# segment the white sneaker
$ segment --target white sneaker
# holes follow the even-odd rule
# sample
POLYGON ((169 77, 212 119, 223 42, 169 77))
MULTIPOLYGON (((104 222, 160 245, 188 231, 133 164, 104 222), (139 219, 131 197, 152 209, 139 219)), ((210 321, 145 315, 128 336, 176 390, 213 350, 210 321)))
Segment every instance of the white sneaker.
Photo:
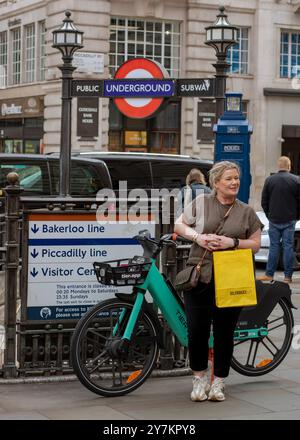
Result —
POLYGON ((215 378, 213 383, 212 383, 208 397, 208 400, 213 401, 223 401, 226 399, 224 394, 225 388, 224 379, 220 378, 215 378))
POLYGON ((208 379, 206 373, 203 377, 195 376, 193 378, 193 389, 191 393, 191 400, 194 401, 203 401, 207 400, 207 393, 209 392, 210 386, 208 382, 208 379))

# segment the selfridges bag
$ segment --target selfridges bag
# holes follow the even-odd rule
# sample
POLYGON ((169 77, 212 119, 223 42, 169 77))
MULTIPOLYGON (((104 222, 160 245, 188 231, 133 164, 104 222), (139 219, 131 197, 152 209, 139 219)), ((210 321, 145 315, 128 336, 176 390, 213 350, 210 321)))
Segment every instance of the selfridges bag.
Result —
POLYGON ((214 273, 216 306, 220 308, 231 307, 239 307, 252 306, 257 304, 257 299, 254 272, 253 259, 253 254, 251 249, 240 249, 238 250, 213 252, 214 273))

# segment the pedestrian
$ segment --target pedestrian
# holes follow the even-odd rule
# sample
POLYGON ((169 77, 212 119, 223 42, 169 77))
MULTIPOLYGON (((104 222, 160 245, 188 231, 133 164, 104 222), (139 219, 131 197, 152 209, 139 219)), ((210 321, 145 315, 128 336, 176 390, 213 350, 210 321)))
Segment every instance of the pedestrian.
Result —
POLYGON ((198 263, 204 255, 200 273, 200 281, 197 287, 184 293, 188 328, 188 342, 190 366, 193 371, 193 389, 191 395, 191 401, 203 401, 207 399, 214 401, 225 401, 225 385, 224 380, 228 376, 233 349, 233 335, 241 308, 237 307, 223 308, 216 308, 214 285, 212 252, 230 249, 251 249, 254 253, 259 250, 262 224, 254 211, 251 207, 237 199, 240 183, 240 170, 237 164, 229 161, 223 161, 215 164, 210 171, 209 176, 210 185, 213 190, 211 194, 200 195, 184 211, 175 224, 175 232, 180 235, 194 242, 191 248, 187 264, 194 265, 198 263), (210 330, 213 323, 214 349, 214 380, 210 385, 207 375, 210 330))
POLYGON ((282 244, 283 252, 284 282, 290 284, 292 281, 294 257, 294 239, 295 225, 300 213, 300 182, 299 177, 290 172, 291 166, 291 162, 289 158, 285 156, 281 156, 278 160, 278 172, 268 177, 265 182, 262 193, 261 202, 262 207, 269 221, 269 229, 268 231, 270 242, 269 252, 265 275, 256 278, 265 281, 272 281, 277 267, 282 244))
POLYGON ((211 189, 207 186, 204 174, 197 168, 191 169, 186 178, 186 186, 182 187, 178 198, 177 218, 183 211, 184 207, 188 205, 190 202, 196 198, 196 196, 202 193, 210 193, 211 189))

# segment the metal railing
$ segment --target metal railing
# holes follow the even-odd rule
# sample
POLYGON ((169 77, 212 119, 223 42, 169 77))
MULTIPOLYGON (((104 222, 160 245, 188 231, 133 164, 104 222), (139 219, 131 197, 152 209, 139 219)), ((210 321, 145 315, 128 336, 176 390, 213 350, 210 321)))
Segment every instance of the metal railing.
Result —
MULTIPOLYGON (((5 273, 4 298, 4 316, 5 346, 2 366, 0 357, 0 373, 4 378, 29 375, 54 374, 67 374, 72 372, 72 366, 70 362, 70 340, 77 321, 73 319, 61 319, 49 321, 30 321, 27 317, 27 290, 28 260, 27 256, 28 238, 28 215, 32 213, 61 213, 65 215, 77 213, 94 213, 98 203, 94 198, 77 199, 71 197, 65 198, 23 197, 15 173, 8 176, 9 185, 5 189, 6 194, 5 203, 5 215, 0 216, 0 230, 1 244, 5 273), (17 307, 20 302, 20 311, 17 307)), ((158 367, 162 369, 169 369, 186 366, 187 354, 186 349, 181 346, 161 317, 165 338, 165 347, 161 350, 158 367)), ((159 263, 162 272, 172 281, 177 273, 185 263, 188 254, 189 246, 168 244, 164 246, 159 263)), ((159 222, 156 226, 156 237, 171 231, 172 226, 159 222)), ((164 204, 162 202, 158 214, 161 219, 164 204)))

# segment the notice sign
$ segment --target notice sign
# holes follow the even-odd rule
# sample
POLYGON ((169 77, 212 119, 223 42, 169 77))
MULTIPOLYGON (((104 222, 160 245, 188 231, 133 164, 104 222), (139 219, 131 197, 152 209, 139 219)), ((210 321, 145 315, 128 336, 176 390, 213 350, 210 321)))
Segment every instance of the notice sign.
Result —
POLYGON ((197 140, 200 142, 214 142, 214 136, 213 127, 215 122, 216 112, 216 108, 214 100, 201 100, 198 102, 197 113, 197 140))
POLYGON ((74 67, 76 67, 78 72, 91 73, 104 73, 104 54, 100 53, 84 52, 76 52, 73 56, 73 61, 72 63, 74 67))
POLYGON ((93 138, 98 136, 98 116, 99 102, 98 98, 86 98, 78 97, 77 102, 77 136, 84 137, 84 138, 89 137, 93 138))
POLYGON ((154 238, 155 223, 150 221, 146 225, 126 223, 104 224, 98 224, 95 213, 81 215, 77 214, 68 215, 34 214, 29 216, 28 248, 27 291, 27 320, 36 320, 79 319, 93 304, 113 296, 117 292, 130 292, 131 287, 122 287, 108 286, 98 283, 93 267, 93 262, 129 258, 143 253, 141 246, 132 237, 138 234, 141 229, 148 229, 154 238))

